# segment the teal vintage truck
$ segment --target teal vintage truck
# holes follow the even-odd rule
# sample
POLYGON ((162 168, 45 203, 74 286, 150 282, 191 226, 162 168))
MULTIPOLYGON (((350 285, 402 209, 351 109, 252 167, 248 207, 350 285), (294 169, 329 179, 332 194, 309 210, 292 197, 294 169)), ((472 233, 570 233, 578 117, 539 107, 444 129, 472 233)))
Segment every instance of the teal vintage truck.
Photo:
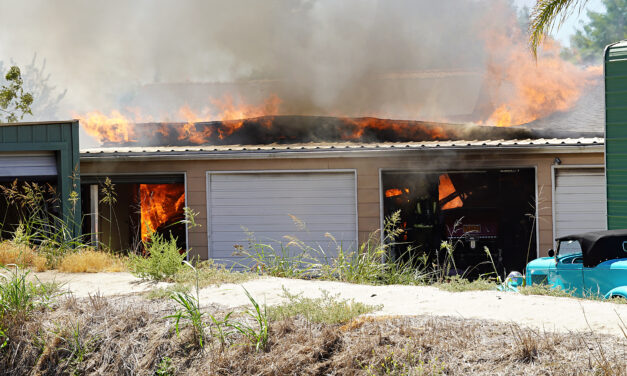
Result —
POLYGON ((557 239, 557 249, 549 251, 549 257, 545 257, 534 260, 527 264, 526 271, 526 285, 547 284, 581 297, 597 296, 607 298, 623 297, 627 299, 627 230, 610 230, 565 236, 557 239))

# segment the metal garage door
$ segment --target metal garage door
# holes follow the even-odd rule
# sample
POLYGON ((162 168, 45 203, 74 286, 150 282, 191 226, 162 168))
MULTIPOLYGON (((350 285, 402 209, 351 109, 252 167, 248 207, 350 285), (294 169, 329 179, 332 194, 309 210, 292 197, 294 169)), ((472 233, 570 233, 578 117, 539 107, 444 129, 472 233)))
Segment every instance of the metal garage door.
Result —
MULTIPOLYGON (((243 229, 250 231, 259 243, 272 244, 276 250, 280 250, 280 243, 287 244, 286 235, 295 236, 308 245, 316 248, 320 247, 331 256, 336 254, 336 247, 325 233, 331 233, 344 247, 355 247, 357 240, 356 181, 354 172, 274 172, 270 173, 208 173, 208 215, 209 257, 224 261, 228 264, 245 261, 233 254, 235 245, 247 246, 249 237, 243 229), (305 227, 300 229, 296 222, 301 221, 305 227)), ((297 248, 291 246, 291 252, 298 252, 297 248)))
POLYGON ((556 168, 555 173, 554 208, 555 237, 590 231, 607 229, 606 208, 606 188, 603 168, 556 168))
POLYGON ((4 153, 0 153, 0 177, 24 177, 57 176, 57 164, 54 152, 27 153, 19 152, 8 152, 4 153))

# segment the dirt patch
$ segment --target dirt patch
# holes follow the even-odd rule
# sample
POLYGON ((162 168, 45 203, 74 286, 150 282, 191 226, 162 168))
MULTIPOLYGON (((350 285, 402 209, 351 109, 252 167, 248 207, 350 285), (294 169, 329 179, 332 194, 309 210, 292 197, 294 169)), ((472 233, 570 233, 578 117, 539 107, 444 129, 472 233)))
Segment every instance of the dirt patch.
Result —
MULTIPOLYGON (((284 302, 283 287, 294 293, 301 293, 306 297, 315 298, 321 296, 324 290, 343 299, 350 299, 370 305, 382 305, 382 309, 374 315, 398 316, 431 315, 493 320, 520 325, 537 330, 548 330, 562 332, 594 330, 594 332, 622 336, 620 329, 620 317, 627 323, 627 305, 605 302, 545 296, 527 296, 515 293, 492 291, 449 292, 427 286, 382 286, 360 285, 337 282, 264 277, 239 284, 226 284, 203 288, 200 293, 200 302, 203 307, 218 304, 232 309, 250 304, 242 287, 246 288, 258 302, 273 305, 284 302)), ((78 297, 86 297, 97 292, 107 296, 123 294, 134 294, 150 290, 156 286, 168 286, 163 283, 156 284, 143 282, 127 273, 66 274, 54 272, 36 273, 42 281, 56 280, 65 283, 65 288, 71 291, 78 297)))

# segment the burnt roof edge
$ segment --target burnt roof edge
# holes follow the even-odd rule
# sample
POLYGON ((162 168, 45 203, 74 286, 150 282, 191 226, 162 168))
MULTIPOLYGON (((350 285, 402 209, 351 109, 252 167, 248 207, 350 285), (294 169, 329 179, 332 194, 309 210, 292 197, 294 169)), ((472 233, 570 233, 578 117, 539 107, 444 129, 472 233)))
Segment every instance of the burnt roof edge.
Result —
POLYGON ((245 159, 296 158, 356 157, 370 157, 393 156, 410 153, 420 154, 432 152, 440 153, 445 152, 478 153, 497 150, 505 151, 509 153, 547 154, 554 153, 604 153, 604 142, 595 142, 593 143, 563 144, 528 144, 506 145, 499 144, 491 145, 483 145, 435 146, 423 147, 419 145, 408 147, 403 146, 379 148, 373 147, 362 148, 358 146, 350 149, 343 148, 325 149, 310 149, 250 150, 208 150, 212 147, 207 147, 207 150, 168 150, 166 146, 157 151, 117 151, 105 152, 101 151, 96 153, 86 152, 80 152, 80 160, 94 162, 98 161, 149 160, 178 160, 245 159))

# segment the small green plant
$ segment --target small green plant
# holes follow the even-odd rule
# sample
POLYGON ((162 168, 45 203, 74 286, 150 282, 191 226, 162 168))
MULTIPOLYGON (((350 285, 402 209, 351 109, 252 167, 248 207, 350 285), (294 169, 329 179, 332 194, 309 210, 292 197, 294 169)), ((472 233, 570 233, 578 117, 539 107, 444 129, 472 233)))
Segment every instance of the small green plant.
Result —
POLYGON ((172 363, 172 359, 166 356, 162 357, 155 371, 155 376, 170 376, 174 374, 173 366, 172 363))
POLYGON ((260 306, 259 304, 245 288, 244 289, 245 293, 254 308, 246 311, 245 314, 252 318, 255 323, 256 324, 252 326, 244 323, 234 322, 229 325, 246 337, 255 348, 257 352, 267 349, 269 335, 268 314, 266 305, 260 306))
POLYGON ((34 283, 26 279, 30 272, 22 270, 17 267, 11 269, 4 267, 0 267, 0 346, 5 347, 10 339, 10 329, 18 323, 27 321, 35 310, 43 307, 47 307, 51 300, 55 296, 58 286, 54 284, 34 283))
POLYGON ((343 300, 339 299, 339 294, 335 295, 331 295, 328 291, 322 289, 322 296, 318 298, 307 298, 302 296, 302 294, 292 294, 283 286, 283 296, 287 301, 281 305, 271 306, 268 310, 268 315, 270 320, 280 320, 297 316, 303 316, 307 321, 319 323, 336 324, 349 322, 358 316, 378 310, 383 306, 376 306, 368 305, 352 300, 343 300))
POLYGON ((174 237, 170 234, 170 240, 166 240, 163 235, 156 233, 152 233, 150 242, 146 244, 149 255, 145 257, 138 255, 131 255, 129 258, 129 268, 134 275, 144 279, 150 279, 158 281, 167 280, 172 280, 175 274, 181 270, 184 261, 188 253, 180 253, 174 237))
POLYGON ((81 373, 80 368, 86 356, 92 351, 97 340, 97 337, 90 337, 86 338, 85 331, 81 327, 79 322, 71 326, 68 333, 61 335, 61 341, 65 344, 61 349, 68 354, 65 367, 71 367, 73 376, 81 373))
POLYGON ((164 288, 160 287, 154 288, 149 291, 145 295, 147 299, 151 300, 166 299, 171 297, 175 293, 189 293, 190 287, 186 285, 180 283, 176 283, 172 285, 164 288))
POLYGON ((175 292, 171 295, 171 299, 177 303, 183 308, 174 314, 166 317, 167 318, 175 318, 175 328, 177 335, 180 335, 180 329, 181 319, 192 325, 194 341, 198 343, 200 349, 204 347, 206 335, 205 332, 205 326, 202 320, 204 313, 200 310, 198 298, 195 297, 185 292, 175 292))

